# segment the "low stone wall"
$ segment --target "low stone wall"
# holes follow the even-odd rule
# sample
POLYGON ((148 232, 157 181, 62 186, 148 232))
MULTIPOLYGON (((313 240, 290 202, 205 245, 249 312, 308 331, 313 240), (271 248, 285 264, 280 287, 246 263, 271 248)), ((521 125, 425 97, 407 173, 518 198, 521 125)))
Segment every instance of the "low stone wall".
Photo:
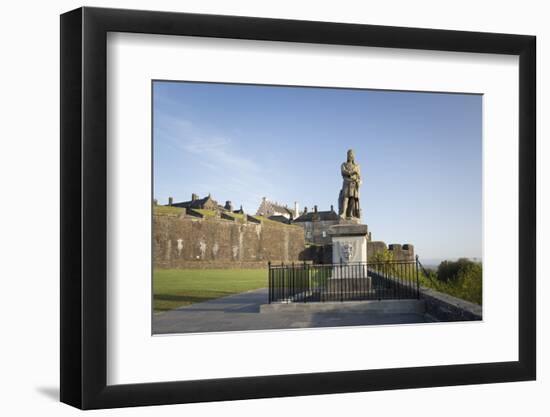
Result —
MULTIPOLYGON (((482 307, 478 305, 444 293, 425 287, 419 287, 419 299, 425 302, 425 313, 436 321, 446 322, 453 321, 477 321, 482 320, 482 307)), ((396 287, 403 296, 415 297, 417 290, 414 281, 410 283, 379 277, 377 278, 386 281, 386 285, 391 285, 396 287)), ((376 275, 371 272, 370 275, 376 278, 376 275)))
POLYGON ((422 300, 410 299, 408 300, 380 300, 333 302, 290 303, 274 303, 261 305, 260 309, 260 313, 274 313, 283 312, 306 313, 315 313, 330 312, 348 314, 352 313, 365 314, 425 314, 425 304, 422 300))
POLYGON ((482 320, 482 307, 476 304, 434 290, 429 288, 421 287, 420 289, 421 297, 426 303, 426 313, 439 321, 469 321, 482 320))
POLYGON ((267 221, 258 223, 229 221, 217 218, 199 218, 187 216, 168 216, 154 215, 153 220, 153 245, 154 267, 159 268, 257 268, 266 267, 268 261, 277 262, 286 262, 299 261, 301 253, 305 250, 304 230, 300 227, 267 221))

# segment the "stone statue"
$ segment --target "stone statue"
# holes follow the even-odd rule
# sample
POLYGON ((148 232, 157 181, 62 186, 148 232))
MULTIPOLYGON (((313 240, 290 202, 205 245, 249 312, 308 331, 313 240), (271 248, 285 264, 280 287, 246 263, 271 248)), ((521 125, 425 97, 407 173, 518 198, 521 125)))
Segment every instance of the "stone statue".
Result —
POLYGON ((343 179, 343 184, 339 199, 339 214, 343 219, 352 218, 359 219, 361 215, 360 213, 359 198, 359 188, 361 184, 360 169, 360 165, 355 162, 354 153, 350 148, 347 153, 347 161, 341 164, 341 172, 343 179))

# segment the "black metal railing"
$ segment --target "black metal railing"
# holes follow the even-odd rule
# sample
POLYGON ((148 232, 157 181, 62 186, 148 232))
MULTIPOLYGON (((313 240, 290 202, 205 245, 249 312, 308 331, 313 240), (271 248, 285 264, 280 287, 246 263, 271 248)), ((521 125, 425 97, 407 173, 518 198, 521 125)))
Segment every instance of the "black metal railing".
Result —
POLYGON ((269 303, 349 301, 393 299, 410 299, 419 298, 419 290, 418 259, 407 261, 393 261, 354 263, 326 264, 294 263, 269 264, 268 268, 269 292, 269 303))
POLYGON ((433 273, 427 270, 419 260, 417 254, 416 258, 416 261, 418 265, 419 270, 422 274, 425 277, 433 284, 435 284, 434 280, 433 273))

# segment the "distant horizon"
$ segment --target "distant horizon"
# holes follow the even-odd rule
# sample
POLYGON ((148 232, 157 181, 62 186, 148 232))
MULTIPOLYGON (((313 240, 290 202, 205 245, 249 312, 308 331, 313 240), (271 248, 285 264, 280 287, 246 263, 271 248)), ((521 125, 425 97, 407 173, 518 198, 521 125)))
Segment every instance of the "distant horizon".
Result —
POLYGON ((474 262, 482 262, 482 258, 480 257, 471 257, 461 256, 463 257, 441 258, 429 258, 419 259, 423 266, 427 267, 432 266, 438 266, 441 262, 446 261, 450 261, 455 262, 459 259, 461 258, 465 258, 470 260, 474 262))
POLYGON ((245 212, 254 215, 263 197, 293 209, 296 200, 300 209, 327 211, 332 204, 336 211, 342 179, 339 170, 349 148, 354 149, 363 177, 361 193, 362 222, 368 225, 375 239, 388 243, 413 244, 422 261, 482 257, 481 208, 481 119, 482 99, 480 95, 246 85, 154 81, 153 89, 154 198, 162 205, 168 204, 168 197, 174 197, 174 202, 189 201, 193 192, 202 198, 209 194, 222 206, 228 199, 236 210, 242 205, 245 212))

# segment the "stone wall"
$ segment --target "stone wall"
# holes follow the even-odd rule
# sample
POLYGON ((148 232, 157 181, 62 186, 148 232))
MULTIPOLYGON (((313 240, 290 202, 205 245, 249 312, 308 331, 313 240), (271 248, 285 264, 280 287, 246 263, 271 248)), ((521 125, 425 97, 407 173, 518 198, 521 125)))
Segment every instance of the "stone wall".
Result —
POLYGON ((308 261, 314 264, 332 264, 332 244, 320 245, 316 245, 312 244, 307 246, 300 256, 300 260, 304 261, 308 261))
POLYGON ((390 244, 388 247, 385 242, 381 241, 369 241, 367 245, 367 259, 371 259, 376 253, 381 252, 387 249, 393 254, 393 260, 402 261, 411 260, 415 260, 414 246, 410 244, 390 244))
POLYGON ((388 248, 393 254, 393 260, 414 260, 415 257, 414 252, 414 246, 410 244, 390 244, 388 248))
POLYGON ((482 307, 479 305, 437 291, 430 288, 421 287, 420 292, 421 298, 426 302, 426 313, 438 321, 467 321, 482 320, 482 307))
MULTIPOLYGON (((392 253, 392 259, 400 261, 411 261, 415 259, 414 246, 410 244, 399 245, 399 244, 386 245, 386 243, 381 241, 367 241, 367 261, 372 260, 372 257, 377 253, 389 249, 392 253)), ((300 260, 310 261, 316 264, 328 264, 332 263, 332 244, 327 244, 325 245, 308 245, 300 256, 300 260)))
POLYGON ((300 260, 300 255, 305 249, 304 233, 302 227, 267 221, 258 223, 229 221, 218 218, 194 218, 187 216, 168 216, 154 215, 153 220, 153 247, 154 267, 159 268, 254 268, 266 267, 268 261, 277 262, 290 262, 300 260))

